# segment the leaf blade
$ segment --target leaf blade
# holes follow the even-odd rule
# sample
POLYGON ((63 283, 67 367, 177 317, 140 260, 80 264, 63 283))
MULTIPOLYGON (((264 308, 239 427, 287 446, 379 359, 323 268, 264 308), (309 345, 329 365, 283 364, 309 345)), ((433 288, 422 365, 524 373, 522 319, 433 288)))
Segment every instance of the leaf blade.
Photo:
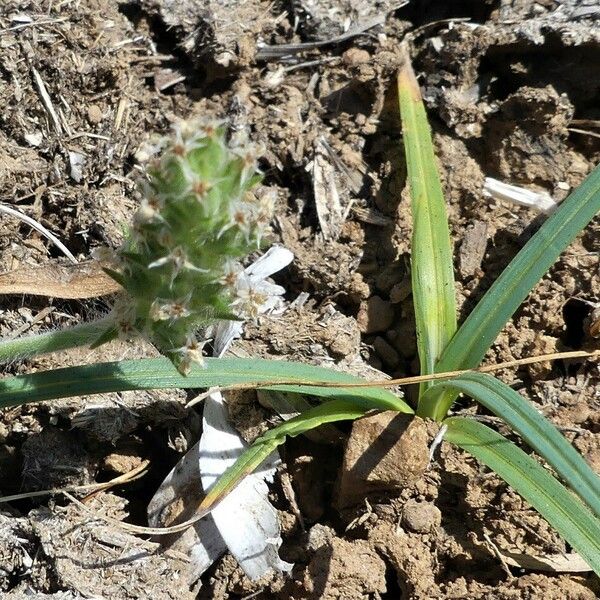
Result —
POLYGON ((262 384, 261 389, 308 394, 326 399, 344 398, 368 409, 396 410, 410 414, 414 412, 410 406, 390 391, 375 387, 363 388, 339 388, 299 385, 311 381, 346 383, 359 383, 363 379, 321 367, 291 362, 262 359, 218 358, 206 358, 205 367, 195 366, 186 378, 179 373, 166 358, 110 362, 64 368, 0 379, 0 408, 38 401, 109 392, 150 389, 195 388, 206 388, 239 384, 248 386, 262 384), (277 381, 298 383, 278 385, 277 381))
POLYGON ((461 326, 445 349, 436 368, 437 372, 476 368, 502 329, 532 289, 549 269, 559 256, 600 210, 600 164, 588 176, 580 186, 569 195, 524 246, 497 279, 461 326))
POLYGON ((541 415, 528 401, 507 385, 489 375, 481 373, 467 373, 454 379, 432 386, 422 401, 422 405, 434 400, 438 390, 451 390, 467 394, 502 419, 525 440, 528 445, 552 467, 573 492, 579 496, 600 519, 600 478, 553 424, 541 415))
POLYGON ((467 451, 494 471, 531 504, 586 561, 596 574, 600 575, 600 522, 583 503, 560 483, 536 461, 507 439, 479 422, 461 417, 450 417, 443 422, 448 426, 445 439, 467 451))
POLYGON ((242 480, 245 476, 253 472, 288 436, 294 437, 323 424, 344 420, 353 420, 362 416, 368 411, 350 402, 343 400, 332 400, 310 409, 270 430, 256 440, 219 479, 209 490, 199 507, 197 512, 199 516, 206 515, 218 505, 242 480))
MULTIPOLYGON (((434 373, 437 361, 456 330, 456 311, 452 251, 445 203, 437 169, 430 128, 418 85, 407 55, 398 75, 398 92, 413 217, 413 230, 411 260, 412 287, 417 333, 417 342, 421 366, 421 374, 434 373)), ((421 384, 422 393, 430 384, 421 384)))

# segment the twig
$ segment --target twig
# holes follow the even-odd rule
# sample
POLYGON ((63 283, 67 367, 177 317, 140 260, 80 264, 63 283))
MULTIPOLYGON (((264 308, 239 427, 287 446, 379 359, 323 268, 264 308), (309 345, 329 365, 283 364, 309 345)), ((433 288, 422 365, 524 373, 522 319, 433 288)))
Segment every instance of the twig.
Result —
POLYGON ((435 452, 440 444, 441 444, 446 433, 448 429, 448 425, 443 423, 439 430, 434 438, 429 449, 429 466, 433 461, 435 452))
POLYGON ((67 18, 57 18, 55 19, 41 20, 22 23, 19 24, 0 31, 0 34, 11 31, 16 31, 24 28, 31 27, 35 27, 48 25, 55 24, 67 21, 67 18))
MULTIPOLYGON (((296 44, 266 45, 261 47, 256 54, 256 60, 265 60, 277 58, 281 58, 287 55, 292 55, 297 53, 322 47, 327 45, 338 44, 353 38, 364 33, 374 27, 383 24, 387 19, 389 13, 385 13, 357 24, 344 33, 336 37, 330 39, 296 44)), ((408 4, 407 0, 394 7, 394 11, 408 4)))
POLYGON ((577 133, 590 136, 593 137, 600 138, 600 133, 593 132, 588 130, 581 129, 577 128, 569 127, 566 129, 571 132, 577 133))
POLYGON ((352 383, 342 383, 326 381, 302 381, 285 379, 244 383, 221 387, 220 391, 226 391, 242 389, 252 389, 277 385, 338 388, 355 388, 388 387, 399 385, 408 385, 431 381, 448 379, 469 373, 488 373, 510 368, 554 360, 564 359, 591 358, 600 356, 600 350, 592 351, 575 351, 555 353, 534 356, 480 367, 473 369, 467 369, 393 379, 352 383))
POLYGON ((57 246, 73 264, 77 264, 77 260, 75 257, 57 237, 43 226, 32 218, 21 212, 5 204, 0 203, 0 212, 18 218, 29 225, 57 246))
POLYGON ((6 339, 15 339, 23 333, 28 330, 36 323, 42 320, 47 316, 53 312, 56 308, 51 306, 52 307, 47 307, 38 312, 32 320, 26 322, 9 335, 6 339))
POLYGON ((62 134, 62 129, 60 121, 52 103, 52 101, 47 91, 45 84, 37 70, 32 66, 32 72, 36 86, 40 95, 43 104, 50 117, 56 131, 59 136, 62 134))
POLYGON ((82 511, 96 519, 104 521, 129 532, 145 535, 168 535, 181 532, 187 529, 195 523, 207 515, 202 513, 180 524, 173 526, 156 528, 139 526, 123 522, 113 518, 95 513, 95 512, 68 492, 63 490, 62 494, 79 507, 82 511))
POLYGON ((6 503, 24 499, 48 495, 64 494, 70 492, 94 492, 103 491, 115 486, 133 481, 143 476, 150 462, 149 460, 144 460, 138 467, 107 482, 75 486, 31 492, 17 494, 8 496, 0 497, 0 503, 6 503))
POLYGON ((515 579, 504 559, 503 555, 495 544, 491 539, 488 534, 484 533, 483 536, 488 545, 490 546, 493 552, 496 557, 500 562, 505 573, 509 579, 515 579))

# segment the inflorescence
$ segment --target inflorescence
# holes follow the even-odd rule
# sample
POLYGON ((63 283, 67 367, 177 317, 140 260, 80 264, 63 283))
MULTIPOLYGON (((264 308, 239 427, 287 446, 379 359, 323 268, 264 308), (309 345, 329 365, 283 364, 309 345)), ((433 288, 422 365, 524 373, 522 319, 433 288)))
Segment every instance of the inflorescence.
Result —
POLYGON ((141 185, 142 201, 135 215, 129 239, 115 252, 102 251, 99 258, 110 258, 108 272, 125 290, 114 306, 111 326, 95 345, 116 337, 131 338, 141 335, 153 343, 161 353, 169 357, 182 374, 188 374, 192 363, 202 364, 202 349, 207 340, 197 340, 197 332, 219 320, 254 318, 266 299, 260 287, 253 289, 243 272, 241 260, 257 248, 268 229, 273 210, 273 198, 268 193, 258 197, 251 190, 260 180, 257 167, 258 148, 250 144, 227 145, 225 126, 212 122, 185 122, 176 126, 174 136, 161 141, 157 147, 159 156, 151 160, 147 169, 147 177, 141 185))

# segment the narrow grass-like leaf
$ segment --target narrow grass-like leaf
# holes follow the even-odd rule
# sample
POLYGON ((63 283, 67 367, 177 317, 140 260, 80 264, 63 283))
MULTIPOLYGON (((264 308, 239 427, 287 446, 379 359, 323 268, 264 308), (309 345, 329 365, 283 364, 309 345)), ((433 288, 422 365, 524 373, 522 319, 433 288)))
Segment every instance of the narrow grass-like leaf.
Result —
POLYGON ((303 413, 276 427, 259 437, 219 479, 206 495, 197 512, 198 516, 207 514, 249 474, 256 470, 260 465, 275 449, 284 442, 287 436, 294 437, 321 425, 338 421, 356 419, 364 415, 369 410, 358 406, 353 402, 345 400, 331 400, 308 410, 303 413))
POLYGON ((11 377, 0 380, 0 408, 38 401, 118 391, 150 389, 223 387, 238 384, 250 387, 261 384, 263 389, 306 394, 328 399, 345 399, 366 409, 394 410, 406 413, 414 413, 410 406, 390 391, 380 388, 338 388, 289 384, 315 381, 345 383, 360 383, 363 379, 328 369, 299 363, 261 359, 221 358, 207 358, 204 367, 194 366, 188 376, 182 376, 167 359, 157 358, 103 363, 65 368, 11 377), (277 381, 289 383, 278 386, 277 381))
POLYGON ((437 384, 428 390, 422 399, 419 409, 427 413, 427 403, 435 398, 439 390, 451 390, 464 393, 476 400, 502 419, 515 431, 551 466, 562 479, 592 510, 600 519, 600 478, 557 428, 537 411, 530 402, 501 381, 489 375, 481 373, 468 373, 454 379, 437 384))
MULTIPOLYGON (((529 293, 560 255, 600 210, 600 164, 590 174, 578 188, 574 190, 525 245, 497 279, 459 329, 445 349, 436 367, 437 372, 476 368, 497 336, 529 293)), ((454 395, 445 394, 436 413, 446 413, 454 400, 454 395)))
POLYGON ((112 322, 108 317, 89 323, 83 323, 67 329, 48 332, 43 334, 27 336, 20 338, 0 341, 0 363, 11 361, 18 359, 50 352, 55 352, 76 347, 89 345, 95 341, 111 327, 112 322))
MULTIPOLYGON (((413 220, 413 230, 411 256, 412 290, 416 322, 417 341, 422 374, 433 374, 437 361, 456 330, 456 312, 452 254, 445 203, 437 169, 429 125, 418 84, 407 56, 398 74, 398 90, 413 220)), ((422 393, 430 384, 421 384, 422 393)))
POLYGON ((488 427, 474 420, 460 417, 450 417, 443 422, 448 426, 445 439, 467 451, 494 471, 512 487, 544 517, 550 524, 584 559, 596 574, 600 575, 600 520, 573 494, 536 461, 511 442, 488 427))

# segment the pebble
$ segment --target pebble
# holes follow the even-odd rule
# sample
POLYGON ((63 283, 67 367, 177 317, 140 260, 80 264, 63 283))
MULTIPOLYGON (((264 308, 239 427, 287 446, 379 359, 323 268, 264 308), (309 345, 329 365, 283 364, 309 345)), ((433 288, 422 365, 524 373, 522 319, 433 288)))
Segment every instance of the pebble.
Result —
POLYGON ((417 533, 428 533, 441 525, 441 512, 433 503, 411 499, 406 502, 403 509, 402 521, 404 526, 411 531, 417 533))
POLYGON ((390 291, 390 301, 393 303, 400 303, 410 296, 412 292, 412 288, 410 279, 405 279, 400 282, 393 285, 390 291))
POLYGON ((351 66, 355 66, 368 63, 371 61, 371 56, 367 50, 356 48, 351 48, 343 52, 342 59, 346 65, 351 66))

